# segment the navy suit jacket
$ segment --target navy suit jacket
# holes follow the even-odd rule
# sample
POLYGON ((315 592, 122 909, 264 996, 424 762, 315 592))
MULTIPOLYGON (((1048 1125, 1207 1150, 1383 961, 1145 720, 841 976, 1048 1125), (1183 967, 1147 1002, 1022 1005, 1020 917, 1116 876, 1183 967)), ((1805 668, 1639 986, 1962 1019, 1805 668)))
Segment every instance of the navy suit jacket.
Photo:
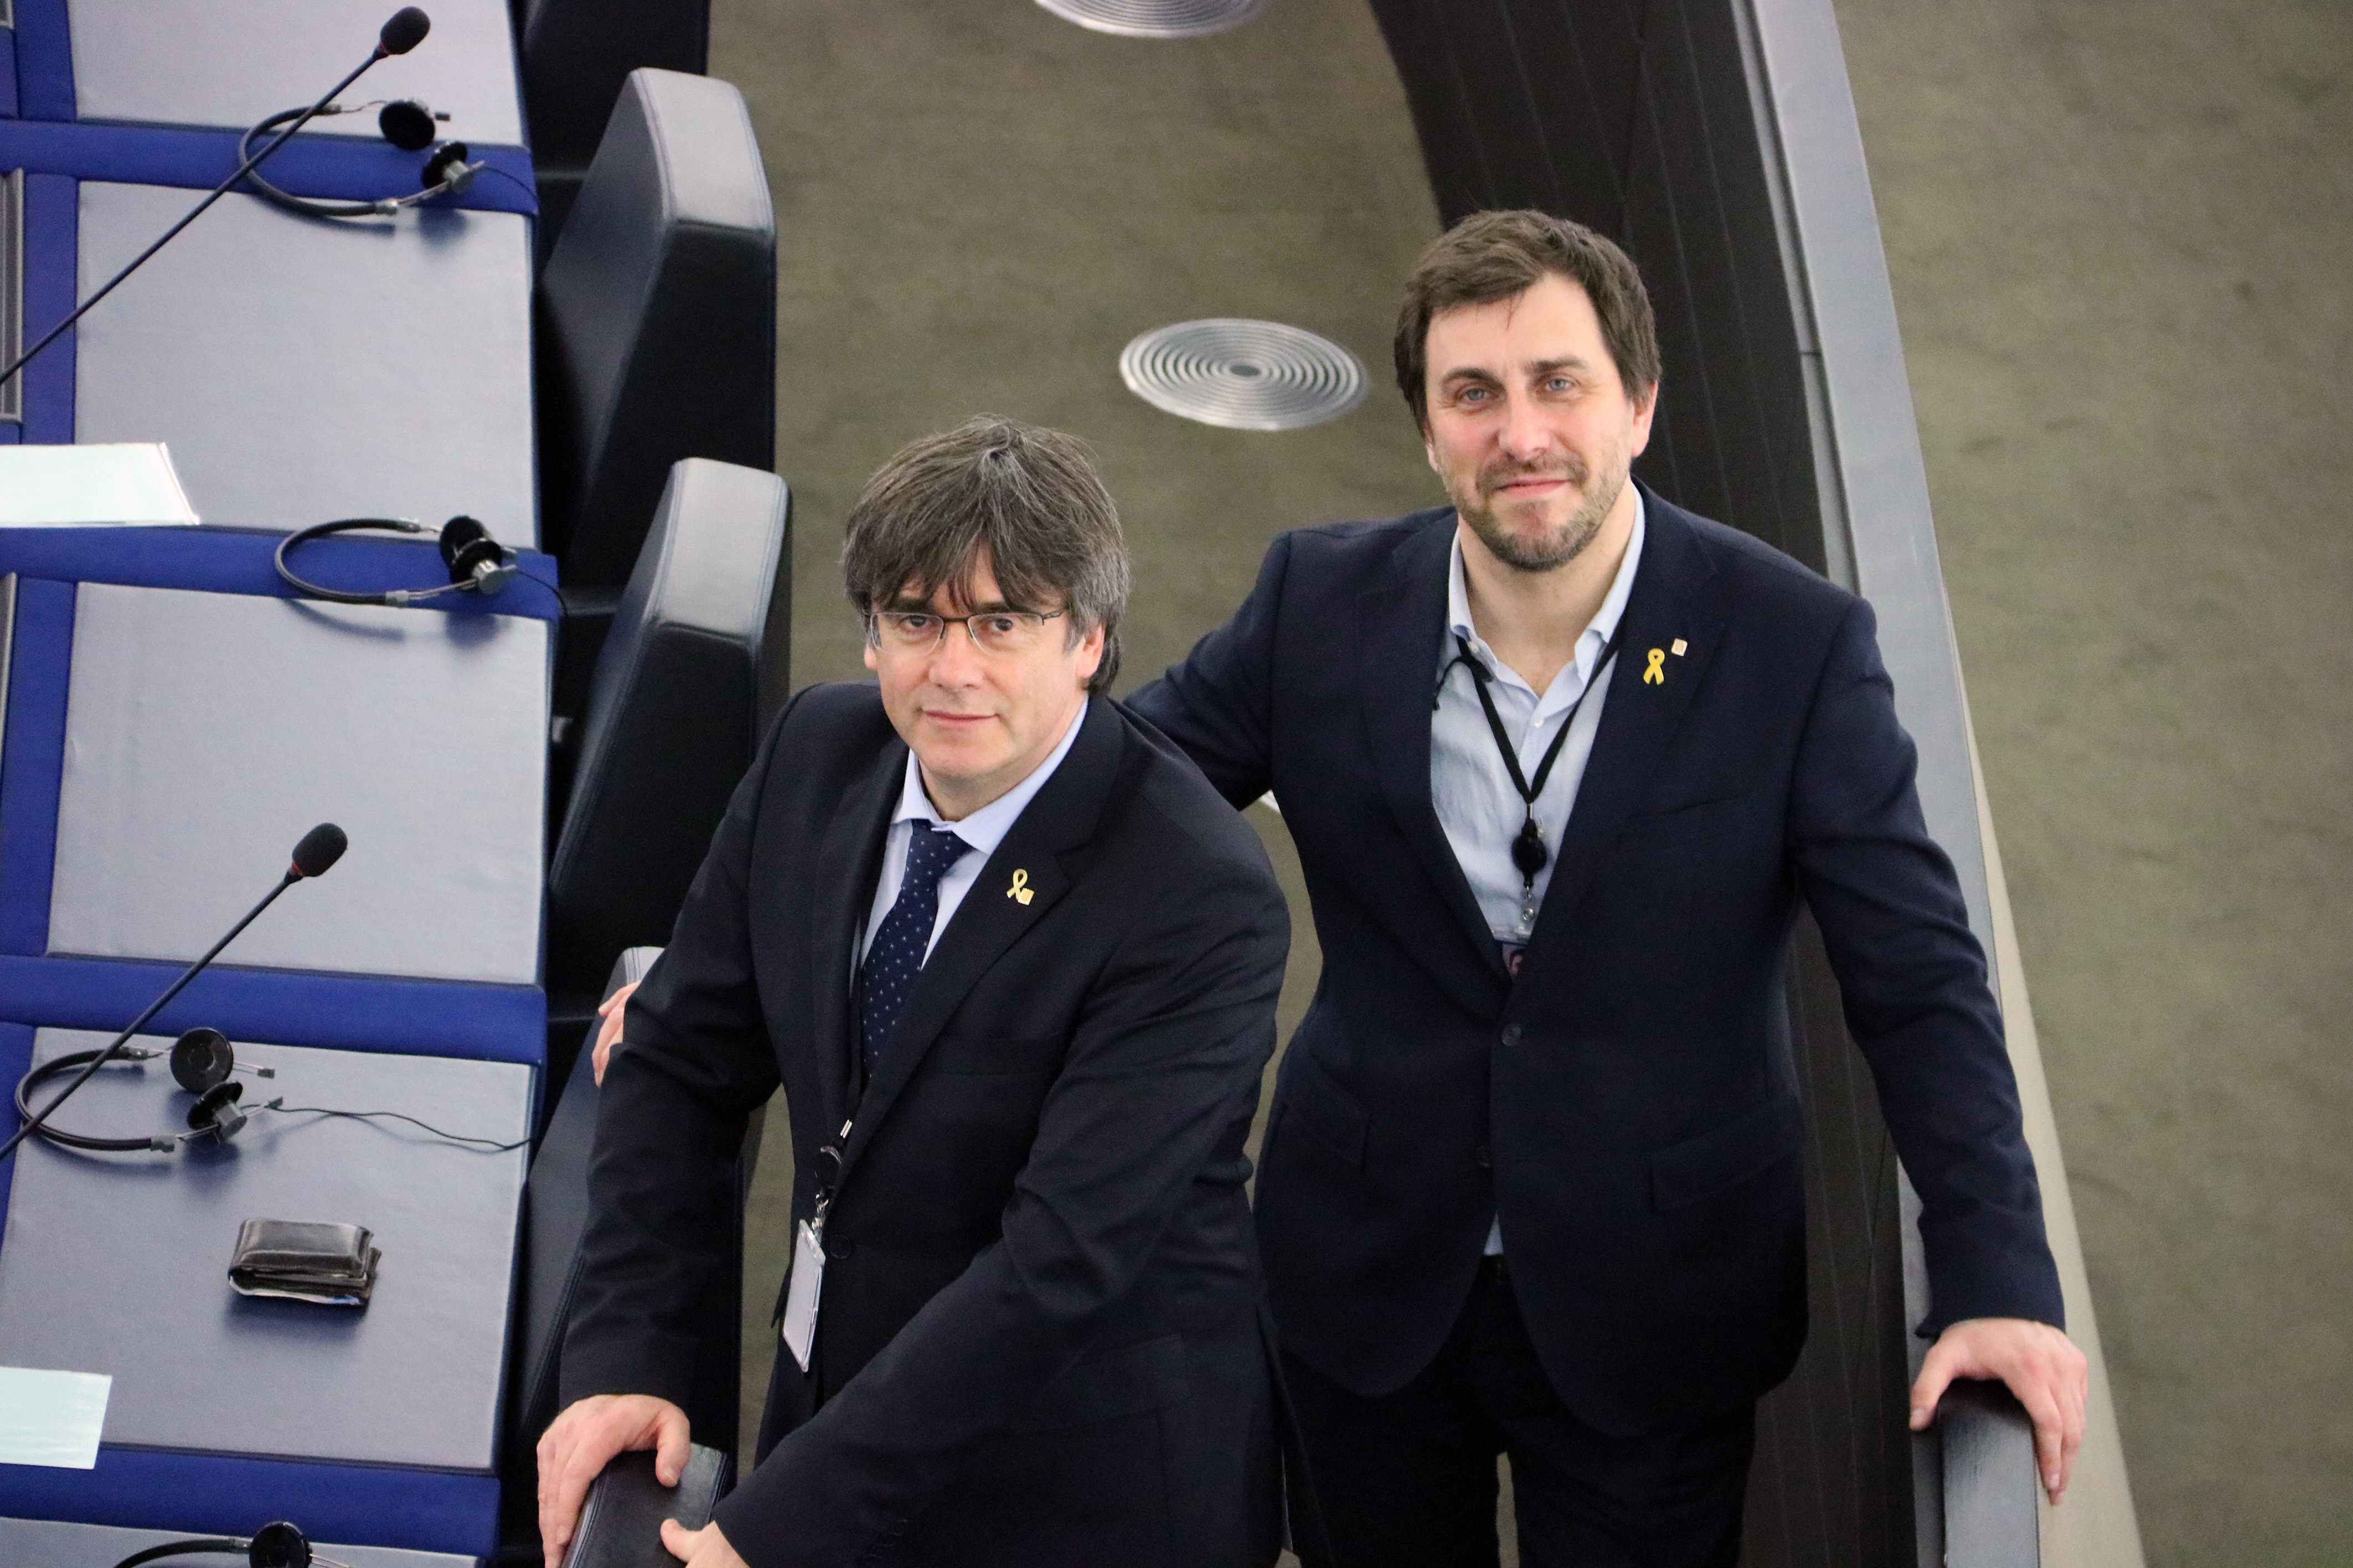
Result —
POLYGON ((853 1121, 824 1237, 828 1256, 810 1374, 780 1352, 766 1428, 782 1436, 715 1512, 730 1541, 754 1568, 886 1562, 1240 1568, 1273 1561, 1279 1528, 1273 1421, 1243 1152, 1268 1056, 1289 931, 1282 898, 1257 838, 1166 741, 1094 698, 1072 749, 1013 826, 939 937, 871 1080, 859 1092, 849 977, 907 758, 871 686, 839 684, 797 696, 735 795, 661 957, 637 994, 601 1095, 581 1284, 561 1361, 565 1399, 635 1391, 684 1402, 692 1370, 693 1301, 723 1271, 733 1159, 749 1113, 782 1082, 790 1113, 797 1220, 813 1213, 815 1156, 853 1121))
POLYGON ((1395 1390, 1431 1362, 1466 1299, 1492 1218, 1499 1215, 1517 1296, 1540 1359, 1567 1405, 1602 1428, 1628 1433, 1704 1417, 1759 1394, 1787 1375, 1805 1333, 1801 1117, 1784 1001, 1785 948, 1800 897, 1816 917, 1903 1163, 1919 1191, 1936 1324, 1991 1314, 2061 1321, 2060 1296, 1998 1016, 1948 859, 1926 834, 1868 605, 1754 540, 1645 493, 1648 528, 1598 734, 1518 982, 1508 976, 1430 802, 1430 718, 1446 614, 1451 510, 1295 531, 1275 541, 1248 602, 1131 705, 1186 749, 1236 805, 1271 789, 1298 847, 1323 950, 1323 982, 1282 1064, 1260 1178, 1257 1209, 1276 1321, 1287 1350, 1359 1394, 1395 1390))

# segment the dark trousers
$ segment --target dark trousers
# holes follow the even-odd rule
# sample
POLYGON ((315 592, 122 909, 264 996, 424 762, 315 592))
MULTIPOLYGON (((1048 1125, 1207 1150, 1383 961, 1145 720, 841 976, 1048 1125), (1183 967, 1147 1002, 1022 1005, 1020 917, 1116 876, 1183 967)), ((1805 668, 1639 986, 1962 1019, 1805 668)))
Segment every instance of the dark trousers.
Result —
POLYGON ((1333 1555, 1308 1557, 1309 1568, 1497 1568, 1497 1455, 1509 1455, 1521 1564, 1525 1568, 1731 1568, 1738 1560, 1742 1502, 1754 1442, 1754 1405, 1703 1425, 1627 1437, 1606 1436, 1582 1422, 1559 1401, 1529 1342, 1503 1258, 1486 1258, 1462 1314, 1434 1362, 1401 1390, 1374 1398, 1352 1394, 1287 1354, 1283 1365, 1333 1555))

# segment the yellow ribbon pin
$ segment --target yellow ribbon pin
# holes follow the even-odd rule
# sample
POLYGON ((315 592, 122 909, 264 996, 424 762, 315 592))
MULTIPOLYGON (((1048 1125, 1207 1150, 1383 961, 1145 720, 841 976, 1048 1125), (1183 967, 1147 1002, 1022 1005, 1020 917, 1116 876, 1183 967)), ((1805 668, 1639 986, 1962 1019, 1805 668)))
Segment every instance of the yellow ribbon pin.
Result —
POLYGON ((1015 900, 1023 906, 1029 904, 1035 894, 1027 885, 1029 879, 1026 869, 1015 869, 1012 874, 1011 883, 1007 891, 1007 896, 1015 900))
POLYGON ((1644 684, 1662 685, 1664 681, 1663 669, 1664 649, 1654 647, 1648 650, 1648 663, 1642 678, 1644 684))

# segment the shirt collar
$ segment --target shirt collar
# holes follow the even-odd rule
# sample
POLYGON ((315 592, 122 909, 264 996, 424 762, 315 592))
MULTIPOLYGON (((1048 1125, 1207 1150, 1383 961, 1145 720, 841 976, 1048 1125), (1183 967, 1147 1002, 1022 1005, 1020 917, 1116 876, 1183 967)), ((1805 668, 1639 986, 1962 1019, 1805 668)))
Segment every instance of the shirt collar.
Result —
MULTIPOLYGON (((1641 489, 1628 480, 1635 498, 1635 515, 1624 556, 1599 610, 1577 643, 1575 660, 1581 684, 1591 679, 1601 650, 1615 634, 1630 596, 1646 536, 1646 509, 1641 489)), ((1451 666, 1458 651, 1451 643, 1456 636, 1467 641, 1502 678, 1516 680, 1517 677, 1498 668, 1493 653, 1474 627, 1469 603, 1460 526, 1451 541, 1447 646, 1441 649, 1441 670, 1451 666)))
POLYGON ((923 786, 919 761, 911 750, 907 758, 902 792, 891 823, 922 819, 948 830, 985 858, 994 851, 1033 797, 1038 794, 1071 748, 1086 721, 1091 702, 1082 702, 1078 715, 1068 726, 1060 742, 1040 764, 1006 794, 959 821, 945 823, 923 786))

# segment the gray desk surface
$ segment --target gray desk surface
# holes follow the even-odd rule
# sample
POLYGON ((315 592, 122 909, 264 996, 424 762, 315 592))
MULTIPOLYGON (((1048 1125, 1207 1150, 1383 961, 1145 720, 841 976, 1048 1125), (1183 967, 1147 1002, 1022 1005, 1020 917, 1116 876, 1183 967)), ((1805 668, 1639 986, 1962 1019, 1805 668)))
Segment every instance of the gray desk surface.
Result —
MULTIPOLYGON (((395 217, 334 224, 286 214, 250 195, 231 195, 215 205, 76 328, 76 441, 165 441, 195 509, 208 521, 280 529, 355 515, 406 517, 434 523, 468 513, 512 546, 537 543, 533 439, 530 220, 510 213, 409 210, 395 217)), ((194 192, 86 181, 79 193, 79 293, 85 298, 192 206, 194 192)))
MULTIPOLYGON (((54 1568, 108 1568, 138 1551, 174 1540, 206 1534, 203 1531, 167 1531, 0 1518, 0 1563, 54 1568)), ((357 1568, 472 1568, 475 1559, 442 1553, 312 1542, 314 1552, 357 1568)), ((164 1560, 194 1568, 228 1568, 244 1561, 240 1555, 213 1555, 164 1560)))
MULTIPOLYGON (((306 106, 367 56, 394 5, 377 0, 70 0, 69 13, 78 113, 86 120, 243 129, 280 110, 306 106)), ((348 103, 407 96, 452 114, 446 134, 472 143, 519 145, 523 142, 511 26, 505 0, 432 0, 430 34, 412 53, 376 63, 343 98, 348 103)), ((331 133, 374 136, 374 115, 353 115, 313 122, 331 133)))
MULTIPOLYGON (((19 1152, 0 1250, 0 1364, 104 1373, 113 1377, 103 1441, 168 1449, 488 1472, 492 1469, 525 1151, 487 1153, 436 1141, 407 1124, 263 1112, 227 1148, 176 1153, 85 1153, 29 1140, 19 1152), (362 1311, 238 1296, 227 1283, 226 1269, 241 1222, 253 1217, 347 1221, 370 1227, 384 1256, 372 1304, 362 1311)), ((530 1069, 505 1064, 237 1043, 238 1060, 276 1067, 275 1079, 247 1080, 248 1103, 281 1095, 289 1104, 404 1111, 451 1131, 507 1141, 526 1133, 530 1069)), ((160 1061, 102 1071, 59 1113, 66 1125, 97 1136, 137 1135, 182 1126, 190 1101, 160 1061)), ((35 1059, 105 1044, 102 1035, 46 1028, 36 1035, 35 1059)))
POLYGON ((334 605, 252 596, 85 584, 79 589, 48 942, 53 952, 185 961, 201 952, 271 885, 296 840, 317 821, 335 820, 350 834, 351 849, 327 876, 290 889, 223 954, 227 963, 522 984, 536 983, 540 942, 549 623, 512 616, 455 616, 429 609, 334 605))

